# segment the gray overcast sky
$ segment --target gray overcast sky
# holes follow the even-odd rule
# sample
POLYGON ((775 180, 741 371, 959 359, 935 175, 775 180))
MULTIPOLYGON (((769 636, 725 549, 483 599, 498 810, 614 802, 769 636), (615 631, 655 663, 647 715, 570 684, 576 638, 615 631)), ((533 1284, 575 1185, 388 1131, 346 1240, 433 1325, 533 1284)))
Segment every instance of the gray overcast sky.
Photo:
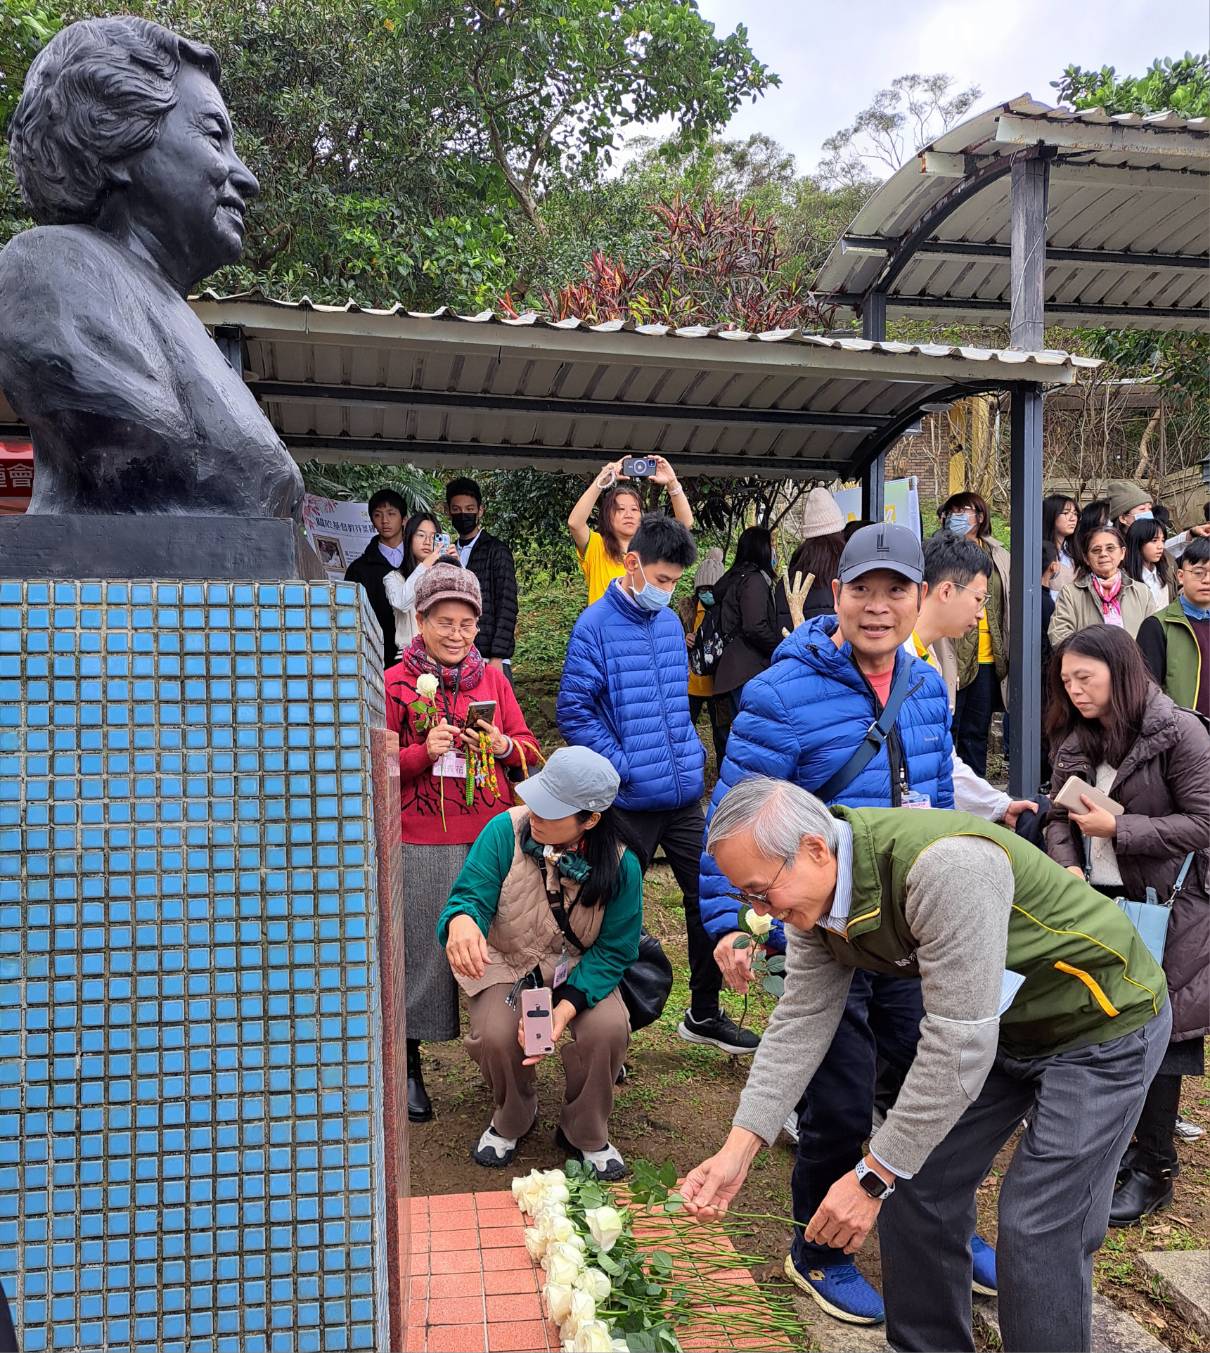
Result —
POLYGON ((1043 102, 1056 101, 1049 84, 1070 61, 1089 69, 1111 64, 1122 74, 1140 74, 1153 58, 1206 50, 1210 39, 1207 0, 758 0, 699 0, 701 12, 724 34, 746 23, 755 54, 782 77, 782 86, 736 114, 724 135, 739 138, 758 131, 774 136, 797 156, 800 172, 809 172, 818 162, 822 141, 866 106, 874 93, 902 73, 953 73, 963 87, 975 82, 983 90, 977 109, 1028 92, 1043 102))

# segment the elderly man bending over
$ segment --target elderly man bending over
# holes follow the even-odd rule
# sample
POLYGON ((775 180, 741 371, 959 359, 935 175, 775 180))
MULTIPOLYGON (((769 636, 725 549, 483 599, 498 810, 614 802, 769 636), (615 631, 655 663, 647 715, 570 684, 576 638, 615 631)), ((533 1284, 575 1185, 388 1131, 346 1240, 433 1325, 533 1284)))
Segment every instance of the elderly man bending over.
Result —
POLYGON ((761 1146, 774 1141, 791 1105, 824 1056, 839 1021, 854 968, 919 977, 925 1011, 916 1057, 895 1103, 859 1165, 834 1183, 814 1217, 801 1218, 808 1239, 854 1252, 879 1220, 889 1345, 896 1350, 972 1350, 970 1237, 975 1225, 975 1191, 1001 1148, 1026 1115, 1030 1118, 1002 1184, 999 1212, 999 1314, 1007 1350, 1088 1350, 1092 1259, 1105 1236, 1116 1167, 1167 1043, 1171 1018, 1162 971, 1120 908, 1010 832, 967 814, 939 810, 826 808, 806 790, 758 776, 728 792, 710 822, 707 848, 748 906, 787 922, 786 988, 760 1045, 726 1144, 688 1175, 683 1190, 690 1212, 707 1219, 727 1209, 761 1146))

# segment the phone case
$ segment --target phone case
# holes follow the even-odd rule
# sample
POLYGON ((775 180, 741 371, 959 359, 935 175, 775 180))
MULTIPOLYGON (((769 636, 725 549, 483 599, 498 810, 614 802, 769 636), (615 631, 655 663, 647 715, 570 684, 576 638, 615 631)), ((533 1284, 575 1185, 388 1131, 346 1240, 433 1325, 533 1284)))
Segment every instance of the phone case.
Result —
POLYGON ((1109 796, 1078 776, 1071 775, 1054 797, 1055 803, 1071 812, 1081 813, 1087 811, 1081 800, 1081 795, 1085 795, 1094 803, 1116 816, 1124 813, 1124 807, 1109 796))
POLYGON ((482 701, 480 702, 473 702, 468 706, 464 719, 464 728, 473 731, 477 731, 477 721, 481 719, 490 724, 494 722, 497 704, 493 701, 482 701))
POLYGON ((524 989, 521 994, 521 1014, 524 1042, 524 1050, 527 1057, 552 1053, 554 1049, 552 1018, 552 993, 548 987, 524 989))

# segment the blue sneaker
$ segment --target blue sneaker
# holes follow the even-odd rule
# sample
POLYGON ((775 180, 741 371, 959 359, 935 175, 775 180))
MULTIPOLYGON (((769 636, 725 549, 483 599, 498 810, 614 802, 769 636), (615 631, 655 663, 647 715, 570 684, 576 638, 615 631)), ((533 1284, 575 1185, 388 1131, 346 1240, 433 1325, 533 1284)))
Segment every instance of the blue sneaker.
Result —
POLYGON ((805 1274, 797 1268, 792 1255, 788 1255, 783 1266, 788 1279, 812 1298, 829 1315, 844 1322, 866 1325, 881 1323, 885 1315, 883 1302, 879 1293, 862 1276, 853 1262, 845 1262, 821 1268, 810 1268, 805 1274))
POLYGON ((985 1296, 996 1296, 998 1291, 996 1273, 996 1260, 995 1249, 976 1234, 971 1237, 971 1247, 973 1262, 972 1288, 974 1293, 985 1296))

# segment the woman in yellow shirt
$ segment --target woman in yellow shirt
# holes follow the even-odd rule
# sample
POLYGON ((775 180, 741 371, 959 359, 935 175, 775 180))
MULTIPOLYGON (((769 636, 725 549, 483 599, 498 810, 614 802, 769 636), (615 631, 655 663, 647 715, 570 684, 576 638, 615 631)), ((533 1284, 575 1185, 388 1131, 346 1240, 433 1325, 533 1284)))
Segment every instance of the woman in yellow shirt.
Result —
MULTIPOLYGON (((642 518, 643 509, 639 491, 622 472, 623 461, 619 459, 604 466, 569 513, 568 525, 587 584, 589 606, 601 598, 612 580, 625 574, 623 559, 642 518), (600 498, 599 530, 590 529, 588 522, 600 498)), ((669 462, 660 455, 646 457, 656 463, 656 472, 651 476, 652 482, 667 488, 675 518, 688 529, 692 529, 694 520, 687 498, 669 462)))

